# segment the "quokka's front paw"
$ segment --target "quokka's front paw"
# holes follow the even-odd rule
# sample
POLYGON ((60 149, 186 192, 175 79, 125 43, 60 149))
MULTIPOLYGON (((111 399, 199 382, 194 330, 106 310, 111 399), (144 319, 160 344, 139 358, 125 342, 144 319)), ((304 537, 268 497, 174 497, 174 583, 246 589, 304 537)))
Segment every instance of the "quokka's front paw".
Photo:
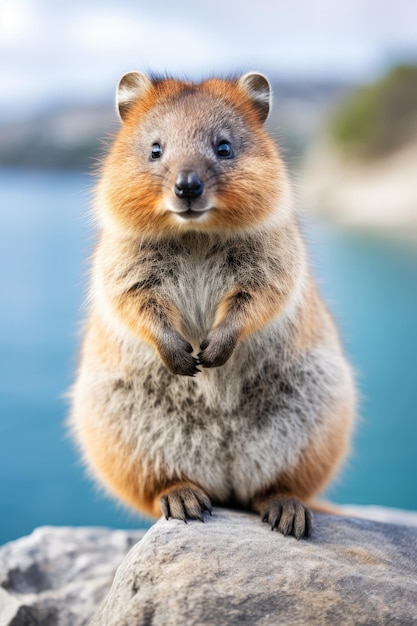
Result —
POLYGON ((185 522, 189 519, 198 519, 204 523, 203 512, 208 511, 211 515, 212 511, 211 502, 204 492, 196 487, 186 486, 178 486, 173 488, 164 495, 160 496, 160 503, 162 511, 166 519, 173 518, 182 520, 185 522))
POLYGON ((199 364, 206 368, 217 367, 222 366, 231 356, 237 344, 237 339, 235 334, 228 329, 226 325, 220 324, 211 330, 203 341, 200 346, 200 352, 197 356, 199 364))
POLYGON ((276 530, 285 536, 292 535, 297 539, 310 536, 312 528, 313 517, 311 511, 301 502, 294 498, 282 496, 272 497, 272 498, 266 502, 261 514, 262 521, 269 524, 272 530, 276 530))
POLYGON ((170 333, 165 335, 163 339, 158 346, 160 356, 167 367, 173 374, 189 376, 193 377, 200 371, 197 367, 198 363, 197 359, 192 356, 193 347, 175 331, 171 331, 170 333))

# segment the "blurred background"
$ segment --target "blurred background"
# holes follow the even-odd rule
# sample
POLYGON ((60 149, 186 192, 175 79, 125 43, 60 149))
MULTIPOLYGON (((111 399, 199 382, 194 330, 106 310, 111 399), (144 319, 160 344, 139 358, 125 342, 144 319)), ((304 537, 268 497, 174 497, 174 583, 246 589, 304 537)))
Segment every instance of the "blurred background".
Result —
POLYGON ((95 167, 118 123, 113 106, 114 89, 121 74, 131 69, 163 71, 197 80, 211 74, 258 70, 268 74, 274 89, 274 109, 268 124, 280 145, 296 185, 303 227, 322 292, 339 324, 346 348, 355 369, 360 395, 359 419, 350 460, 327 496, 337 503, 378 504, 417 510, 417 5, 411 0, 379 0, 259 2, 243 5, 236 0, 198 4, 189 0, 149 2, 121 0, 116 2, 96 1, 1 0, 0 5, 0 263, 2 273, 0 319, 0 543, 24 535, 40 524, 145 527, 149 522, 123 509, 98 490, 85 474, 63 424, 68 410, 65 394, 71 384, 76 367, 89 258, 95 234, 87 216, 95 167))

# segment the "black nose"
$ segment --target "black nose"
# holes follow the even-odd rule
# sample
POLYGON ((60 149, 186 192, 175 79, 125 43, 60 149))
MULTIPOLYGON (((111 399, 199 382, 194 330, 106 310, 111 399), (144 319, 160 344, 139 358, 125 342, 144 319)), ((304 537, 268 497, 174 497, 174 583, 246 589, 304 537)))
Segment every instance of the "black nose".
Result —
POLYGON ((180 198, 195 198, 201 195, 203 191, 203 184, 198 175, 196 171, 192 170, 185 170, 178 173, 174 188, 175 194, 180 198))

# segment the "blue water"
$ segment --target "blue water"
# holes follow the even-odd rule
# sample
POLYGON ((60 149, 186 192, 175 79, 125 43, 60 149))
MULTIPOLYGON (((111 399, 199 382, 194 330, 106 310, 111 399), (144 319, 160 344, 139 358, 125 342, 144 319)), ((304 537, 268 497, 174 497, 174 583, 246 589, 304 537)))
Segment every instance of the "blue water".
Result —
MULTIPOLYGON (((105 525, 117 527, 145 527, 149 522, 128 512, 101 493, 85 476, 72 443, 67 438, 64 426, 67 405, 64 395, 72 381, 77 360, 78 332, 87 273, 87 257, 94 243, 93 233, 85 216, 92 182, 88 177, 72 173, 46 173, 19 171, 0 171, 0 265, 2 272, 0 318, 0 543, 27 533, 40 524, 81 525, 105 525)), ((417 509, 417 323, 417 251, 406 246, 353 235, 323 223, 311 222, 305 228, 321 289, 340 326, 347 350, 355 367, 361 396, 360 419, 349 464, 329 494, 335 502, 369 503, 417 509)))

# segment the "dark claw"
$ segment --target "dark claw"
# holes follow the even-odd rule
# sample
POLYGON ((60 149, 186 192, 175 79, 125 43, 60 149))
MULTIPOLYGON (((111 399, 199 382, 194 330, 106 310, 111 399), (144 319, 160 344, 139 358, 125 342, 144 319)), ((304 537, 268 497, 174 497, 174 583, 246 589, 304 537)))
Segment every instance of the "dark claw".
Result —
POLYGON ((212 506, 210 501, 208 497, 202 492, 195 492, 194 496, 195 495, 199 504, 202 506, 203 510, 208 511, 211 516, 212 514, 212 506))
POLYGON ((295 508, 293 502, 290 501, 287 506, 282 506, 282 511, 278 525, 276 529, 285 536, 292 534, 294 517, 295 515, 295 508))
POLYGON ((308 531, 306 521, 307 514, 306 511, 302 505, 300 505, 295 507, 295 513, 293 521, 293 532, 294 536, 298 539, 304 534, 308 537, 308 531))
POLYGON ((222 364, 221 361, 224 359, 219 359, 213 360, 209 358, 202 352, 201 352, 197 355, 198 363, 198 364, 206 368, 216 367, 222 364))
POLYGON ((187 522, 187 519, 197 519, 204 523, 203 512, 208 511, 211 515, 211 503, 207 496, 199 489, 186 486, 173 488, 169 493, 160 498, 162 512, 167 516, 178 519, 187 522))
POLYGON ((221 324, 211 330, 203 340, 200 346, 200 351, 197 356, 198 361, 204 368, 218 367, 224 365, 231 355, 236 345, 237 341, 236 333, 232 332, 226 323, 222 322, 221 324))
MULTIPOLYGON (((200 350, 203 351, 208 347, 209 343, 210 342, 206 339, 204 340, 203 340, 200 346, 200 350)), ((200 353, 201 355, 201 352, 200 353)))
POLYGON ((165 495, 166 496, 161 496, 160 501, 161 509, 163 514, 167 520, 168 520, 170 516, 169 503, 167 496, 165 495))
POLYGON ((197 368, 198 363, 197 359, 192 356, 193 346, 171 329, 171 332, 162 337, 158 349, 161 357, 165 364, 172 373, 176 375, 194 376, 201 371, 197 368))
POLYGON ((195 377, 202 370, 199 370, 197 366, 198 364, 197 360, 192 357, 193 362, 188 364, 189 365, 185 368, 184 368, 182 372, 178 371, 174 373, 182 374, 191 377, 195 377))
POLYGON ((262 521, 270 524, 272 530, 276 530, 285 536, 292 535, 297 539, 310 536, 311 534, 313 517, 311 511, 299 501, 293 498, 283 496, 278 498, 278 496, 267 501, 265 509, 262 512, 261 517, 262 521))
POLYGON ((197 354, 197 358, 196 356, 199 365, 204 366, 206 362, 205 359, 203 351, 202 351, 197 354))
POLYGON ((306 508, 305 509, 305 526, 306 524, 305 531, 305 537, 310 537, 312 532, 313 526, 313 519, 314 521, 313 515, 310 509, 306 508))
POLYGON ((282 506, 278 505, 269 511, 269 522, 271 526, 271 530, 275 530, 273 529, 277 527, 277 525, 281 518, 282 510, 282 506))

